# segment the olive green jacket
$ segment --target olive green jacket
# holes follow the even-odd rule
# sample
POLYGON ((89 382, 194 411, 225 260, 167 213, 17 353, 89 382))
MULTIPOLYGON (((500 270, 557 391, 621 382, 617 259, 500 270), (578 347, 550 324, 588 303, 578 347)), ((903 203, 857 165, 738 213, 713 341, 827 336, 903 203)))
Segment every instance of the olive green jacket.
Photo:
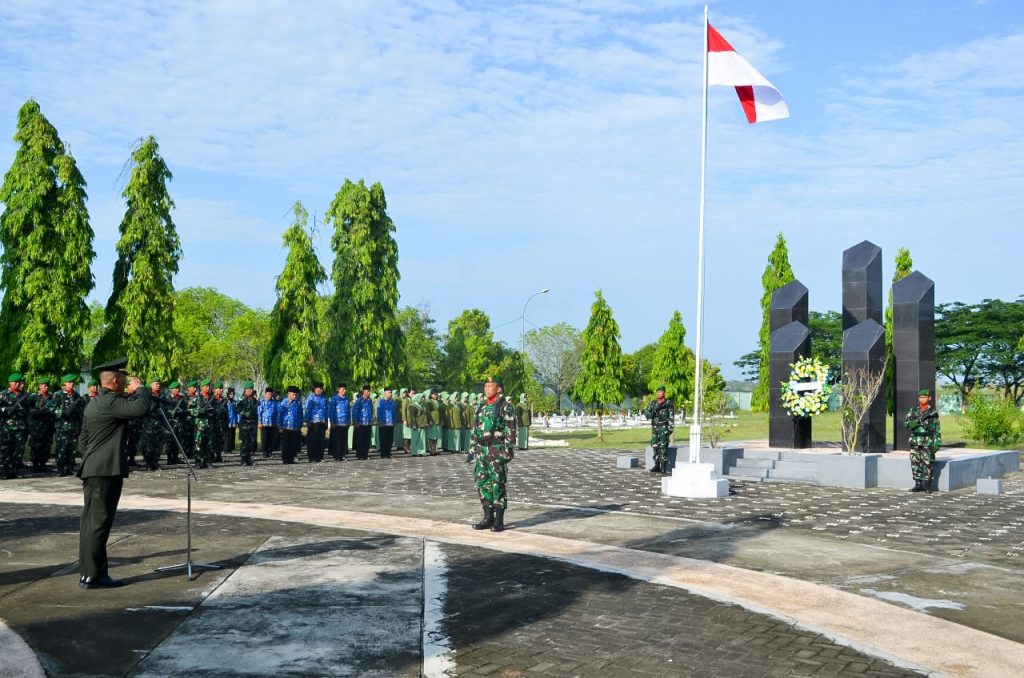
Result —
POLYGON ((78 447, 82 462, 77 475, 83 477, 128 477, 128 460, 126 452, 129 420, 146 415, 151 410, 152 398, 149 388, 138 388, 135 398, 123 397, 105 388, 100 388, 98 396, 87 404, 84 413, 78 447))

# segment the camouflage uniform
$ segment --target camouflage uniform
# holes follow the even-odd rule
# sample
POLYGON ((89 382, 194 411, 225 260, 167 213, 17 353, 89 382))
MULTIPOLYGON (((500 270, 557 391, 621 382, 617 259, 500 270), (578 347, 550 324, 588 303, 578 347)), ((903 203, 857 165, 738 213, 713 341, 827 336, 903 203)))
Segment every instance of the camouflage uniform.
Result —
POLYGON ((191 419, 188 409, 188 397, 180 392, 174 396, 175 388, 172 384, 171 395, 166 403, 165 413, 178 444, 173 439, 168 442, 167 453, 168 464, 180 464, 178 442, 187 453, 194 438, 194 433, 191 426, 191 419))
POLYGON ((910 429, 910 437, 909 442, 911 449, 910 457, 912 473, 916 488, 931 490, 933 466, 936 452, 942 445, 938 412, 929 404, 927 408, 923 410, 919 407, 915 407, 908 412, 905 418, 905 426, 910 429))
POLYGON ((166 403, 161 399, 159 391, 151 391, 154 405, 150 412, 140 419, 140 440, 139 444, 148 470, 154 471, 159 469, 159 462, 167 443, 167 434, 163 418, 156 408, 161 407, 166 408, 166 403))
POLYGON ((213 461, 213 451, 211 433, 213 422, 214 412, 212 402, 212 395, 200 393, 191 399, 188 405, 193 427, 194 437, 193 457, 199 468, 207 468, 213 461))
POLYGON ((666 399, 661 402, 655 400, 650 403, 645 411, 645 417, 651 421, 652 429, 651 445, 653 449, 655 465, 651 472, 661 472, 665 467, 669 440, 673 430, 674 416, 674 408, 671 400, 666 399))
POLYGON ((49 406, 55 418, 55 453, 57 470, 60 476, 72 475, 74 471, 78 437, 81 429, 82 415, 88 399, 80 395, 72 388, 71 390, 61 390, 50 399, 49 406))
MULTIPOLYGON (((209 400, 213 409, 212 420, 212 424, 210 430, 210 438, 213 457, 210 461, 222 462, 228 425, 229 414, 228 409, 228 400, 215 392, 213 397, 209 400)), ((217 382, 216 389, 222 389, 222 382, 217 382)))
MULTIPOLYGON (((240 443, 240 463, 246 465, 254 465, 253 456, 257 447, 257 427, 258 421, 257 410, 260 402, 253 396, 244 396, 233 404, 238 420, 237 425, 240 443)), ((252 389, 247 381, 245 388, 252 389)))
POLYGON ((514 405, 499 395, 493 404, 482 402, 476 409, 471 437, 471 452, 475 455, 476 461, 474 472, 476 485, 483 509, 507 509, 506 483, 507 479, 506 465, 514 458, 516 437, 516 418, 514 405))
POLYGON ((24 402, 25 408, 28 412, 27 422, 32 468, 36 471, 44 471, 50 457, 55 428, 55 418, 52 411, 49 407, 49 402, 53 396, 48 393, 38 393, 28 396, 24 402))
MULTIPOLYGON (((26 419, 27 411, 24 407, 24 401, 18 402, 24 395, 7 389, 0 396, 0 465, 5 478, 16 478, 20 467, 25 443, 27 424, 26 419)), ((10 381, 20 381, 20 376, 19 379, 10 381)))

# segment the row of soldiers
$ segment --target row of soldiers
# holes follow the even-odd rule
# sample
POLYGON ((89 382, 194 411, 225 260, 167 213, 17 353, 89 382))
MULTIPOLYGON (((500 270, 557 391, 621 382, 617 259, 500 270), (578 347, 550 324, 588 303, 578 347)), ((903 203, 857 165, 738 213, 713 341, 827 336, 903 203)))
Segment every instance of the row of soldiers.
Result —
MULTIPOLYGON (((201 469, 222 461, 224 452, 233 452, 237 430, 241 464, 253 465, 258 436, 265 458, 280 449, 283 463, 294 463, 304 441, 309 462, 322 461, 328 444, 333 459, 344 460, 352 449, 357 459, 366 459, 372 446, 386 459, 396 447, 415 457, 469 451, 474 414, 483 397, 479 394, 402 388, 395 399, 390 388, 377 395, 366 384, 354 398, 349 397, 346 384, 338 384, 335 395, 328 398, 319 383, 302 399, 298 387, 289 387, 285 396, 268 387, 260 400, 256 398, 253 382, 244 382, 242 397, 235 399, 234 390, 209 379, 188 381, 184 385, 172 380, 164 391, 162 379, 148 379, 153 405, 149 415, 131 422, 126 450, 133 463, 139 453, 149 469, 156 470, 165 454, 168 464, 179 464, 178 443, 201 469)), ((85 404, 97 395, 97 383, 91 380, 85 397, 76 393, 77 374, 64 375, 60 392, 50 395, 48 379, 37 379, 38 393, 25 394, 25 380, 19 372, 9 376, 9 388, 0 398, 0 463, 4 477, 15 477, 21 466, 26 441, 31 449, 32 469, 45 472, 54 441, 57 469, 61 476, 74 473, 76 448, 85 404)), ((523 393, 516 407, 520 449, 526 449, 532 419, 529 401, 523 393)))

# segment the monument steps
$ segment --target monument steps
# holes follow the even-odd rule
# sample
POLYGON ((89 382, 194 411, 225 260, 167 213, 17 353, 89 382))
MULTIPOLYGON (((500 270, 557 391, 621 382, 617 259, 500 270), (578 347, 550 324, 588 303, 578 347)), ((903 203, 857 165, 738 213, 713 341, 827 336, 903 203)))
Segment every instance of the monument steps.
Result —
POLYGON ((809 461, 793 461, 784 459, 776 463, 775 467, 769 472, 767 480, 779 482, 791 481, 798 482, 812 482, 817 484, 817 478, 816 476, 818 467, 816 463, 809 461))

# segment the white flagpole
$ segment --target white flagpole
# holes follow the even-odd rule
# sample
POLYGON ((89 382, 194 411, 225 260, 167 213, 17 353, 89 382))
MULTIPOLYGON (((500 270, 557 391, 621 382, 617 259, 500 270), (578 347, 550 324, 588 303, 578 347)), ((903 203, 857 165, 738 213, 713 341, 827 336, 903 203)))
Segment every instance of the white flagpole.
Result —
POLYGON ((700 416, 702 396, 702 340, 704 284, 704 245, 705 223, 705 184, 707 145, 708 51, 708 6, 704 6, 704 39, 702 104, 701 155, 698 250, 695 360, 694 394, 693 399, 694 406, 689 438, 689 463, 694 464, 699 463, 699 453, 701 446, 701 433, 700 416))

